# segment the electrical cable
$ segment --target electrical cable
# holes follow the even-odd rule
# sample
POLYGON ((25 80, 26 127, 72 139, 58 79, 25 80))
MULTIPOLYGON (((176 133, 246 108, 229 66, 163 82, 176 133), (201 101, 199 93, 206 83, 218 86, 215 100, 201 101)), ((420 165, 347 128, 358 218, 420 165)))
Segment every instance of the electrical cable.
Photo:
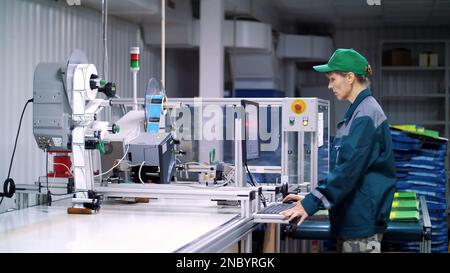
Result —
MULTIPOLYGON (((73 177, 73 173, 72 172, 68 166, 62 163, 58 163, 54 162, 51 164, 55 165, 59 165, 63 166, 68 170, 69 174, 73 177)), ((56 177, 55 173, 52 178, 52 180, 49 184, 49 187, 51 187, 51 186, 54 182, 56 178, 56 177)), ((56 194, 51 194, 54 195, 56 194)))
POLYGON ((47 197, 47 202, 48 206, 51 206, 52 201, 50 189, 49 191, 48 171, 48 151, 47 149, 45 150, 46 154, 46 175, 47 197))
MULTIPOLYGON (((56 194, 51 192, 50 189, 51 183, 49 183, 48 178, 48 163, 49 159, 48 156, 48 152, 46 149, 46 183, 47 193, 49 200, 49 207, 51 204, 51 196, 62 196, 74 194, 80 192, 89 192, 87 191, 77 191, 68 193, 64 193, 56 194)), ((65 164, 61 163, 57 163, 53 162, 53 165, 60 165, 65 167, 69 172, 73 177, 73 174, 69 167, 65 164)), ((55 180, 55 176, 53 176, 53 181, 55 180)))
MULTIPOLYGON (((245 166, 249 175, 251 182, 251 183, 255 188, 256 186, 255 180, 254 182, 253 180, 253 176, 250 171, 247 164, 245 162, 245 166)), ((261 193, 259 195, 264 207, 267 207, 266 200, 265 196, 261 193)))
POLYGON ((191 161, 190 162, 186 162, 183 164, 188 165, 197 165, 208 168, 209 166, 210 168, 210 165, 203 163, 199 162, 195 162, 191 161))
POLYGON ((68 170, 69 174, 73 176, 73 174, 69 167, 66 165, 62 163, 59 163, 53 162, 53 165, 59 165, 63 166, 68 170))
POLYGON ((102 173, 97 175, 94 175, 94 177, 97 177, 102 176, 108 173, 118 166, 124 159, 127 155, 129 150, 130 144, 130 142, 137 138, 140 135, 138 135, 136 136, 130 140, 128 141, 127 148, 123 156, 119 161, 119 162, 115 164, 115 165, 105 172, 102 173))
POLYGON ((141 176, 141 174, 142 168, 145 163, 145 161, 143 161, 140 166, 138 173, 138 175, 139 179, 142 184, 145 184, 142 179, 141 176))
POLYGON ((32 97, 31 99, 28 99, 23 108, 20 119, 16 136, 13 150, 10 162, 7 179, 4 182, 3 188, 3 192, 0 195, 2 197, 0 201, 0 206, 3 201, 4 197, 10 198, 14 195, 15 191, 15 185, 14 181, 10 176, 13 162, 17 145, 18 138, 20 133, 20 130, 24 114, 28 104, 34 101, 32 97))
POLYGON ((256 187, 256 185, 254 181, 253 182, 253 177, 252 177, 249 169, 247 164, 245 164, 245 166, 249 175, 250 180, 250 184, 255 187, 256 187))

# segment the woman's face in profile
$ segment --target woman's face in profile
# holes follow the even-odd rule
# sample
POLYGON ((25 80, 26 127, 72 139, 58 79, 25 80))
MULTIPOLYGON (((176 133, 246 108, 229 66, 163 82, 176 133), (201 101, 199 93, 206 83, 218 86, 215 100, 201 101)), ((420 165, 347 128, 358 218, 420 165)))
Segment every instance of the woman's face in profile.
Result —
POLYGON ((351 92, 351 85, 348 80, 347 82, 346 76, 344 76, 339 73, 334 72, 326 73, 329 80, 328 89, 330 89, 334 94, 337 98, 339 100, 347 100, 351 92))

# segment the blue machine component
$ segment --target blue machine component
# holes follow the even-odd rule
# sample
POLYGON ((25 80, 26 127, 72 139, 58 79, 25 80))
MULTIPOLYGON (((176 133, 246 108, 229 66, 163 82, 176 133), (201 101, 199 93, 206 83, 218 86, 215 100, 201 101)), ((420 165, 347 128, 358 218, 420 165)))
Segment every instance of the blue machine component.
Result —
POLYGON ((146 132, 151 133, 155 133, 159 131, 159 126, 160 118, 163 108, 163 95, 146 95, 145 98, 146 103, 145 106, 146 129, 146 132))

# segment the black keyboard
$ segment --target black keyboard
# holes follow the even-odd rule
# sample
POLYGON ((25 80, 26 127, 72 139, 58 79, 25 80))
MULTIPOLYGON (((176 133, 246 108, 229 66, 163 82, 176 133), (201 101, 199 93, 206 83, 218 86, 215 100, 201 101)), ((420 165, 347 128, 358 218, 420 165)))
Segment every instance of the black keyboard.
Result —
POLYGON ((284 203, 274 204, 264 208, 260 210, 257 214, 278 214, 283 211, 293 208, 296 204, 296 202, 292 202, 294 203, 284 203))

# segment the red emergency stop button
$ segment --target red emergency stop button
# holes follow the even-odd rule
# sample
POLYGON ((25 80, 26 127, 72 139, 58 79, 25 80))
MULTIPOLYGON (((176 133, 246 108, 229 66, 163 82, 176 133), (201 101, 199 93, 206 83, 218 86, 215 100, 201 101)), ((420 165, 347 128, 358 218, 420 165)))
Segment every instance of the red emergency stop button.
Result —
POLYGON ((296 99, 292 101, 291 106, 291 110, 296 114, 301 114, 306 110, 306 106, 305 102, 301 99, 296 99))

